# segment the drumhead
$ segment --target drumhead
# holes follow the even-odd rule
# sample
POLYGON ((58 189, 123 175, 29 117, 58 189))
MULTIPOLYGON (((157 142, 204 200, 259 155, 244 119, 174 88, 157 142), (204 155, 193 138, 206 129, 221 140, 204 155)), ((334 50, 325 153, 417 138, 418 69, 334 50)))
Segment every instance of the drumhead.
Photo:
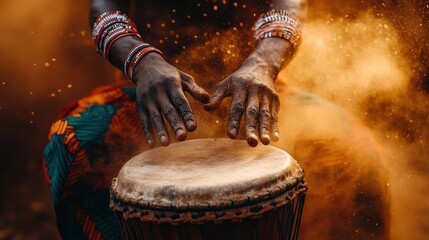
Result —
POLYGON ((112 193, 115 200, 124 203, 131 203, 135 206, 139 206, 152 209, 199 210, 209 209, 214 210, 234 206, 248 205, 276 197, 297 187, 298 183, 303 182, 304 173, 299 164, 287 152, 272 146, 265 146, 249 147, 246 141, 242 141, 226 139, 197 139, 171 144, 170 146, 153 149, 136 156, 124 165, 112 186, 112 193))

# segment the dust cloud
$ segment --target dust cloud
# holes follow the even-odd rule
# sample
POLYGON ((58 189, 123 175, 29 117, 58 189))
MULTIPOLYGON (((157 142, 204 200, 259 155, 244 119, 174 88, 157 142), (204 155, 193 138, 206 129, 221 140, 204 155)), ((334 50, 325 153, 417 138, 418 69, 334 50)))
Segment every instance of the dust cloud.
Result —
POLYGON ((382 145, 387 167, 390 172, 390 182, 392 198, 392 216, 391 235, 393 239, 423 239, 428 236, 429 230, 424 222, 429 218, 427 198, 429 184, 427 156, 428 128, 428 103, 429 97, 412 84, 419 77, 415 68, 424 68, 423 60, 410 58, 407 54, 412 46, 402 38, 398 29, 385 17, 376 16, 372 11, 365 11, 355 17, 341 16, 343 17, 321 18, 308 21, 304 29, 304 41, 297 55, 285 71, 280 74, 280 80, 300 87, 336 103, 361 118, 371 129, 376 134, 378 142, 382 145))
POLYGON ((343 18, 333 19, 318 19, 307 23, 303 35, 304 41, 296 57, 280 76, 281 79, 287 79, 291 82, 312 92, 342 105, 350 109, 362 109, 358 103, 369 94, 378 93, 389 93, 394 95, 407 89, 412 74, 406 58, 402 54, 402 47, 395 28, 385 19, 376 17, 369 13, 365 13, 354 19, 343 18))

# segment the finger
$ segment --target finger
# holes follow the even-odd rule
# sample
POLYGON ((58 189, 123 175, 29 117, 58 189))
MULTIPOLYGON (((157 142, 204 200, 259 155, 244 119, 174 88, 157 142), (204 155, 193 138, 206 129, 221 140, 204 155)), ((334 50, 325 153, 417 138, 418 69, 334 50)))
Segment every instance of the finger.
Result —
POLYGON ((263 94, 259 107, 259 135, 261 142, 265 145, 271 144, 270 143, 270 138, 269 133, 271 117, 270 112, 270 105, 269 98, 267 94, 263 94))
POLYGON ((150 118, 157 134, 159 138, 161 145, 165 146, 169 145, 169 136, 165 126, 163 117, 159 107, 152 102, 153 101, 148 101, 147 106, 150 116, 150 118))
POLYGON ((155 143, 152 130, 153 128, 151 120, 148 113, 142 104, 138 104, 138 115, 140 119, 143 130, 146 140, 147 144, 151 147, 153 147, 155 143))
POLYGON ((190 75, 186 73, 180 71, 180 76, 183 81, 182 82, 183 89, 188 92, 189 92, 192 97, 199 101, 203 103, 208 103, 210 98, 210 96, 204 89, 197 85, 193 77, 190 75))
POLYGON ((211 111, 216 109, 225 97, 230 96, 230 90, 229 92, 226 82, 228 81, 224 80, 216 86, 216 88, 213 94, 210 99, 209 103, 208 103, 204 105, 204 109, 207 111, 211 111))
POLYGON ((247 140, 249 145, 253 147, 255 147, 258 143, 258 139, 256 133, 256 128, 258 124, 259 106, 259 93, 257 88, 252 88, 254 89, 251 89, 248 96, 248 100, 246 110, 246 123, 245 128, 247 140))
POLYGON ((227 125, 228 130, 227 133, 230 138, 235 139, 237 136, 241 120, 244 110, 244 106, 246 102, 246 93, 244 89, 245 88, 239 88, 234 92, 230 109, 230 114, 228 120, 228 127, 227 125))
POLYGON ((278 113, 280 104, 277 96, 275 98, 271 100, 270 106, 271 118, 271 131, 270 133, 271 137, 275 143, 276 142, 279 141, 280 137, 279 131, 278 120, 278 113))
POLYGON ((181 89, 174 89, 170 90, 170 98, 174 106, 179 113, 184 122, 186 126, 186 129, 191 132, 195 130, 197 125, 194 117, 189 103, 187 99, 181 89))
POLYGON ((167 119, 171 126, 175 134, 178 141, 182 141, 186 139, 187 135, 187 132, 181 118, 179 114, 175 108, 172 104, 168 96, 164 93, 160 93, 159 96, 159 103, 161 107, 161 109, 166 119, 167 119))

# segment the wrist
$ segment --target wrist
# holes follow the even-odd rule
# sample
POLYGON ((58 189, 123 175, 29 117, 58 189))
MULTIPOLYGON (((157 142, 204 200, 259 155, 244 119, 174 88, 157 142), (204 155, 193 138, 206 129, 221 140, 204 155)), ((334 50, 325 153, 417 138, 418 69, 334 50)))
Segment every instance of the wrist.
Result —
POLYGON ((143 43, 143 41, 142 40, 132 36, 128 36, 118 40, 114 43, 113 44, 110 51, 110 61, 112 65, 122 70, 123 70, 123 65, 126 60, 131 49, 137 45, 143 43))
POLYGON ((258 18, 253 27, 254 33, 254 37, 258 44, 256 51, 266 58, 269 63, 277 72, 281 70, 291 58, 295 49, 297 49, 301 41, 301 24, 299 19, 294 14, 284 10, 272 10, 263 14, 258 18))
POLYGON ((268 66, 272 74, 276 76, 291 58, 294 50, 291 43, 285 39, 279 38, 267 38, 261 40, 257 46, 253 54, 257 58, 258 58, 268 66))
POLYGON ((144 56, 136 66, 134 70, 134 76, 132 80, 137 86, 140 82, 141 78, 137 77, 140 76, 145 69, 150 68, 152 67, 150 66, 156 66, 158 67, 166 63, 165 59, 159 53, 155 52, 150 52, 144 56))

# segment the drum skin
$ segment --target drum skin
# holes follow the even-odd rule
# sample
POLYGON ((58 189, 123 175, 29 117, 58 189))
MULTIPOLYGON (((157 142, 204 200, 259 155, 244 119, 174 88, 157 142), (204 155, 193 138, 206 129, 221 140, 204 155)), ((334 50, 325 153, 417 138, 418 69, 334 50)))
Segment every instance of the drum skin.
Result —
POLYGON ((222 138, 190 140, 172 144, 166 148, 158 148, 139 154, 125 164, 113 182, 111 190, 111 208, 116 214, 120 223, 123 236, 127 239, 217 239, 221 240, 234 239, 297 239, 307 187, 304 180, 304 173, 297 161, 284 151, 272 146, 259 146, 251 149, 246 142, 222 138))

